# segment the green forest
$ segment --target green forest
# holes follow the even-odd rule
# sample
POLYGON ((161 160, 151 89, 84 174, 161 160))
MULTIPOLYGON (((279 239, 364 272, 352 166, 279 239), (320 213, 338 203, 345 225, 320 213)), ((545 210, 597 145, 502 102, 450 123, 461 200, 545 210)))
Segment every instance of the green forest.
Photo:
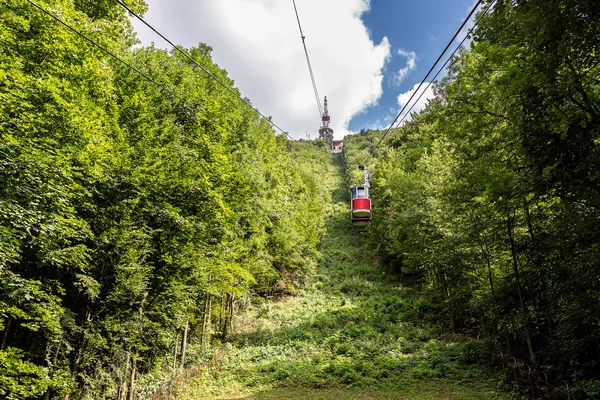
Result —
MULTIPOLYGON (((600 399, 600 63, 600 2, 593 0, 486 0, 490 8, 473 31, 471 45, 452 59, 445 77, 435 83, 436 99, 402 126, 389 132, 366 130, 344 138, 344 154, 330 154, 327 141, 290 140, 231 93, 240 94, 225 70, 211 61, 211 47, 202 43, 179 52, 139 46, 126 11, 116 0, 0 0, 0 398, 13 399, 353 399, 600 399), (350 226, 349 187, 362 182, 361 163, 371 172, 372 224, 363 230, 350 226), (225 84, 226 88, 197 68, 196 62, 225 84)), ((128 0, 127 5, 142 16, 147 7, 142 0, 128 0)))

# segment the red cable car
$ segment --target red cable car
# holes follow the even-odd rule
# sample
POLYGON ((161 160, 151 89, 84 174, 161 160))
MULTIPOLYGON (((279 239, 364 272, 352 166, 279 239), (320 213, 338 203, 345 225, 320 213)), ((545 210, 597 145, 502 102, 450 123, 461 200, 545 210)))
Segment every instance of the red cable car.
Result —
POLYGON ((351 187, 351 221, 354 226, 366 226, 371 223, 372 215, 372 210, 369 190, 370 188, 368 176, 368 172, 361 164, 358 168, 364 171, 365 180, 364 184, 351 187))

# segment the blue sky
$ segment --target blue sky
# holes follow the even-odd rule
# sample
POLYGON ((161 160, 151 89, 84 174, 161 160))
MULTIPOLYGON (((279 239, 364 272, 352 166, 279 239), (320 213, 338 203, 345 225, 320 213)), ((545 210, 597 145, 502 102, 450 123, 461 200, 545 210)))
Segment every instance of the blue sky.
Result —
POLYGON ((399 110, 398 97, 401 93, 406 93, 422 80, 450 39, 467 15, 473 5, 473 0, 371 0, 371 9, 361 17, 374 42, 379 42, 385 35, 390 43, 390 58, 383 71, 384 79, 382 85, 383 92, 377 104, 368 108, 366 112, 358 114, 351 119, 349 129, 354 131, 379 125, 386 125, 386 119, 392 115, 391 109, 395 110, 392 119, 396 116, 399 110), (393 83, 394 78, 402 68, 406 68, 409 56, 398 54, 398 49, 405 53, 412 52, 416 55, 415 68, 409 71, 398 86, 393 83))
MULTIPOLYGON (((400 110, 399 98, 406 101, 472 7, 475 0, 296 0, 298 10, 320 96, 328 96, 332 128, 337 139, 364 128, 385 128, 400 110)), ((226 70, 243 96, 250 98, 256 107, 295 138, 316 137, 321 120, 318 112, 295 16, 292 0, 146 0, 150 8, 143 18, 172 41, 185 47, 195 46, 200 42, 211 45, 213 61, 226 70)), ((166 48, 170 47, 142 24, 133 20, 134 28, 142 44, 166 48)), ((417 108, 425 106, 424 98, 417 108)))

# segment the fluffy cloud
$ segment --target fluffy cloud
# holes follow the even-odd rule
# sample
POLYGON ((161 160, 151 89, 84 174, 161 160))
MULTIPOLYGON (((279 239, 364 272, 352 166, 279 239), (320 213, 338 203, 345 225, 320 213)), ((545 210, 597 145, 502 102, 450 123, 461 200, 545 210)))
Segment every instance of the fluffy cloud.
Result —
MULTIPOLYGON (((401 108, 405 106, 410 100, 410 104, 408 106, 406 110, 404 110, 400 119, 405 115, 407 111, 411 108, 412 104, 416 104, 412 108, 411 113, 417 113, 425 108, 429 100, 435 97, 433 85, 429 85, 425 82, 411 100, 411 96, 417 91, 419 84, 415 84, 412 89, 399 95, 398 98, 398 104, 401 108), (421 96, 418 101, 419 96, 421 96)), ((411 120, 410 114, 405 120, 411 120)))
MULTIPOLYGON (((303 138, 307 130, 312 138, 316 137, 320 121, 292 2, 277 0, 147 0, 149 10, 144 19, 174 42, 189 48, 203 42, 213 47, 213 60, 227 71, 243 95, 248 97, 263 114, 273 116, 273 121, 296 138, 303 138)), ((390 46, 386 37, 378 45, 372 42, 360 16, 369 9, 369 0, 303 0, 297 4, 304 34, 320 96, 328 96, 331 125, 338 139, 347 133, 348 124, 352 117, 377 102, 382 93, 383 69, 389 58, 390 46)), ((168 47, 166 43, 138 22, 133 21, 139 38, 145 45, 155 42, 158 47, 168 47)))
POLYGON ((401 55, 407 58, 407 61, 405 67, 401 68, 398 72, 393 78, 392 83, 395 86, 399 86, 402 81, 406 78, 410 71, 415 70, 417 57, 415 52, 398 49, 397 54, 401 55))

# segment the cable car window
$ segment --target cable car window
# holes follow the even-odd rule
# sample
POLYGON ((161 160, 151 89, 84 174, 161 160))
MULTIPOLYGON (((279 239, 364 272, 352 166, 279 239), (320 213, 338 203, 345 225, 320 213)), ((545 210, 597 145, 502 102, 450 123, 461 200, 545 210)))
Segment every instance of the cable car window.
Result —
POLYGON ((352 199, 353 197, 353 199, 357 197, 357 188, 355 187, 351 187, 352 199))
POLYGON ((364 198, 366 197, 365 188, 363 187, 359 187, 358 190, 358 197, 360 198, 364 198))

